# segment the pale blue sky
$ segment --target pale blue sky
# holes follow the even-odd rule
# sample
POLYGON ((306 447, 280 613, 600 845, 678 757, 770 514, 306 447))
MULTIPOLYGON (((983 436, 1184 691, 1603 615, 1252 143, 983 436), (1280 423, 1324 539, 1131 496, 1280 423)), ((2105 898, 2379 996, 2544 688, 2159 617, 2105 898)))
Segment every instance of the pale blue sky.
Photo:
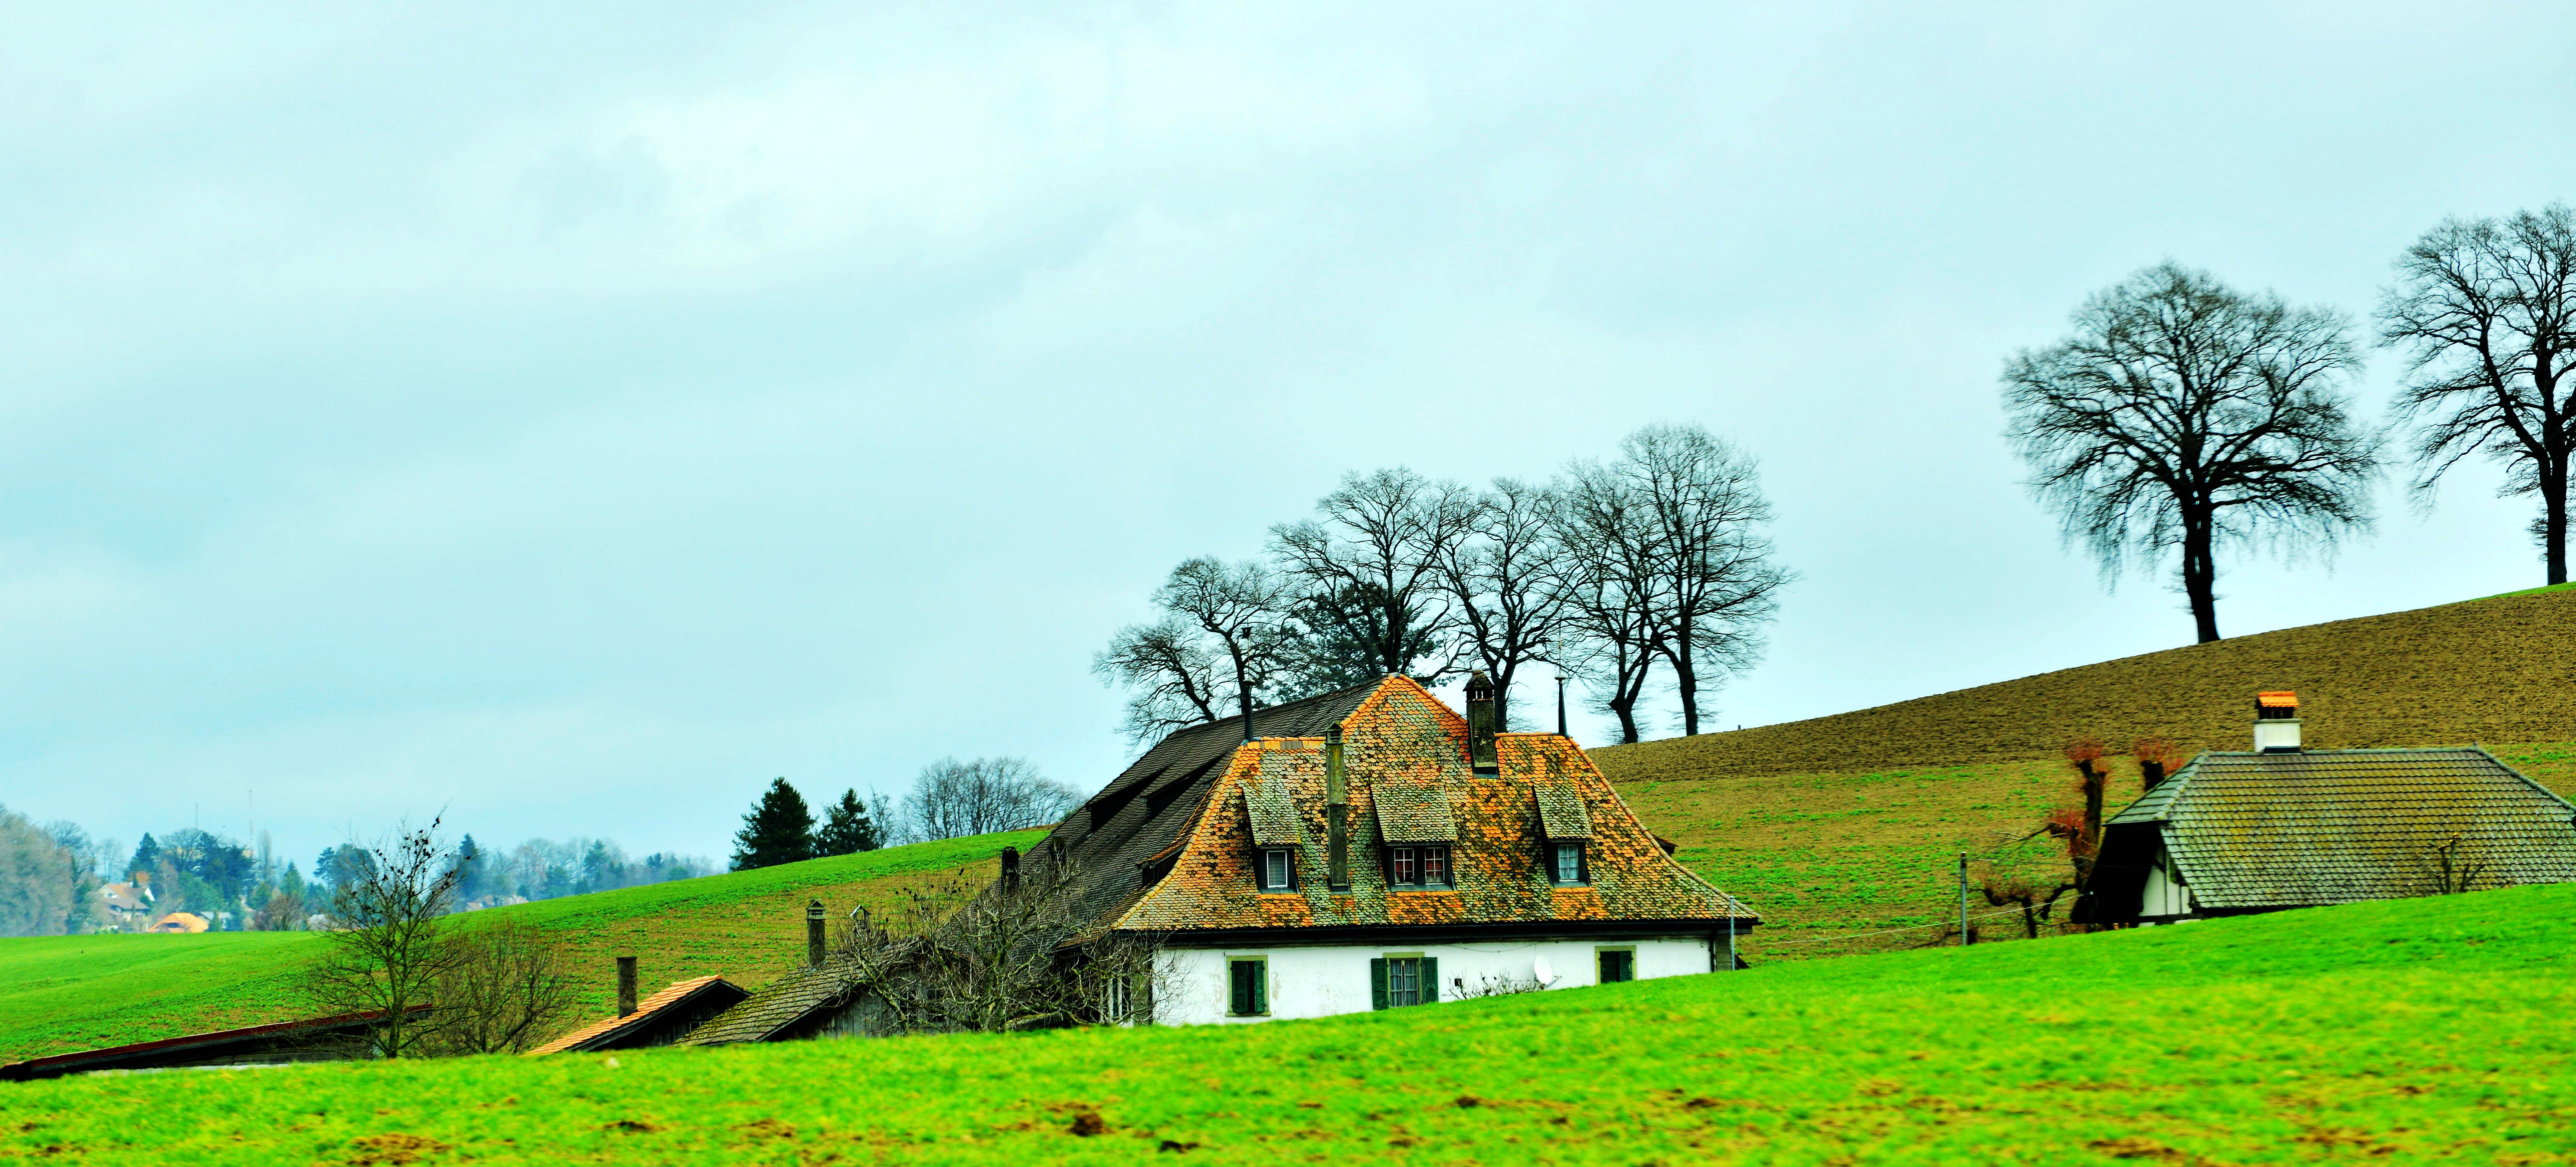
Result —
MULTIPOLYGON (((1817 715, 2188 642, 2191 623, 2158 579, 2106 591, 2021 491, 2001 440, 1994 376, 2013 347, 2051 341, 2080 296, 2165 256, 2365 317, 2398 249, 2440 218, 2576 198, 2567 5, 1989 5, 1959 19, 1832 5, 943 5, 701 6, 7 7, 0 73, 0 803, 123 838, 204 818, 238 834, 252 809, 293 856, 438 810, 490 842, 579 833, 715 856, 765 780, 896 790, 939 755, 1018 754, 1090 788, 1129 754, 1088 657, 1181 557, 1248 554, 1348 470, 1400 463, 1437 476, 1543 475, 1649 421, 1702 422, 1760 455, 1793 567, 1768 663, 1716 698, 1723 725, 1817 715)), ((2333 566, 2231 563, 2220 618, 2229 634, 2442 602, 2539 583, 2522 504, 2473 467, 2421 518, 2388 491, 2381 530, 2333 566)), ((2396 368, 2379 357, 2363 394, 2375 416, 2396 368)))

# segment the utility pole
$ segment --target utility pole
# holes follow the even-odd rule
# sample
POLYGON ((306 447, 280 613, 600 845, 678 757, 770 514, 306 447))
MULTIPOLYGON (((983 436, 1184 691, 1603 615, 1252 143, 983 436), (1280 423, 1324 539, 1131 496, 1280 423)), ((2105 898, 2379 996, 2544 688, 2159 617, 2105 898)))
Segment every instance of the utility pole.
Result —
POLYGON ((1957 872, 1959 904, 1959 922, 1960 946, 1965 947, 1969 942, 1968 922, 1969 912, 1967 877, 1968 855, 1964 852, 1959 854, 1957 872))

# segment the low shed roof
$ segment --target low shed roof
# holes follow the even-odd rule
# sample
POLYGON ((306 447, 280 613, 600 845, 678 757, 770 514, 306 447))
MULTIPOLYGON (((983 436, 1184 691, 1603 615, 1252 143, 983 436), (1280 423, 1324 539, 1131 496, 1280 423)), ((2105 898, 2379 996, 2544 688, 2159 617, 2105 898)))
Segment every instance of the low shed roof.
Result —
POLYGON ((2166 851, 2203 909, 2222 910, 2336 903, 2417 895, 2439 890, 2576 880, 2576 808, 2476 746, 2265 753, 2207 753, 2109 820, 2107 826, 2161 826, 2166 851))
POLYGON ((709 975, 673 983, 639 1002, 635 1013, 611 1017, 577 1029, 529 1051, 530 1055, 581 1051, 608 1047, 630 1031, 654 1023, 665 1012, 696 1000, 703 1003, 711 996, 731 999, 710 1004, 711 1008, 740 1000, 748 994, 719 975, 709 975))

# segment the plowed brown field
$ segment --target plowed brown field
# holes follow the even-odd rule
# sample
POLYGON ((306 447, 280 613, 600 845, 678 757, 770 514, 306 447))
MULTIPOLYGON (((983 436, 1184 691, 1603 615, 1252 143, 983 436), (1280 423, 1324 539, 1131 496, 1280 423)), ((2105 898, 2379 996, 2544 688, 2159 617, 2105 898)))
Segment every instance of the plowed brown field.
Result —
POLYGON ((2305 745, 2313 748, 2576 740, 2576 588, 2560 588, 2270 632, 2146 654, 1810 720, 1595 750, 1593 756, 1613 781, 1675 781, 1731 776, 1838 772, 2054 758, 2070 739, 2092 734, 2120 751, 2137 736, 2165 736, 2189 755, 2205 749, 2249 749, 2253 695, 2283 688, 2299 692, 2305 745))

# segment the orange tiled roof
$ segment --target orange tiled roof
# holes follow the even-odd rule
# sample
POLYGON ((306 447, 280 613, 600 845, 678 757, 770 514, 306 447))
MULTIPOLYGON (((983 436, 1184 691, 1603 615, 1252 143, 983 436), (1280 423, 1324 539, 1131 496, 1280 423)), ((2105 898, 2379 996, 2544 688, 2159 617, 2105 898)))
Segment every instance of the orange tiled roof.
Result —
POLYGON ((673 983, 639 1002, 635 1013, 624 1016, 614 1016, 580 1028, 528 1051, 528 1056, 562 1052, 616 1030, 648 1020, 658 1012, 682 1001, 700 989, 724 979, 721 975, 710 975, 673 983))
POLYGON ((1238 745, 1201 804, 1218 812, 1197 815, 1181 835, 1167 875, 1118 906, 1106 929, 1160 932, 1350 926, 1536 923, 1550 921, 1755 921, 1754 913, 1670 858, 1575 742, 1553 734, 1498 734, 1498 774, 1474 775, 1467 761, 1467 722, 1408 677, 1388 677, 1338 723, 1345 733, 1351 891, 1332 894, 1326 884, 1325 754, 1303 743, 1266 740, 1238 745), (1390 891, 1377 857, 1390 832, 1409 840, 1453 841, 1454 889, 1390 891), (1300 891, 1282 894, 1257 891, 1251 867, 1256 841, 1296 845, 1300 891), (1552 887, 1541 859, 1548 838, 1588 837, 1589 886, 1552 887))
POLYGON ((2257 706, 2294 709, 2299 706, 2295 691, 2264 691, 2257 694, 2257 706))

